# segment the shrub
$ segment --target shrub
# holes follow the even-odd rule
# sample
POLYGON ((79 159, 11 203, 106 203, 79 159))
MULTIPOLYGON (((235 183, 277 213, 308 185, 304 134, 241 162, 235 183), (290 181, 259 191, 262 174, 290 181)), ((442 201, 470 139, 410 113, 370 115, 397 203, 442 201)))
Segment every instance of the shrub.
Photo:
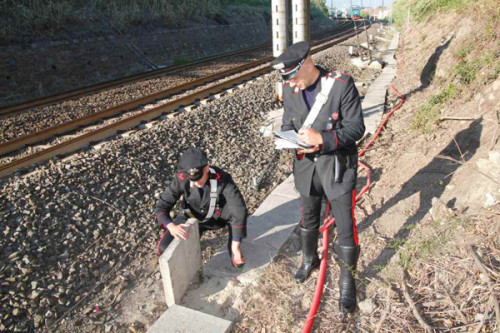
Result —
POLYGON ((442 91, 442 92, 430 98, 427 103, 422 106, 418 109, 414 118, 411 123, 410 128, 414 130, 420 130, 423 134, 427 135, 432 132, 433 125, 437 123, 440 115, 440 110, 443 105, 448 101, 458 96, 459 92, 458 88, 452 83, 449 83, 442 91))

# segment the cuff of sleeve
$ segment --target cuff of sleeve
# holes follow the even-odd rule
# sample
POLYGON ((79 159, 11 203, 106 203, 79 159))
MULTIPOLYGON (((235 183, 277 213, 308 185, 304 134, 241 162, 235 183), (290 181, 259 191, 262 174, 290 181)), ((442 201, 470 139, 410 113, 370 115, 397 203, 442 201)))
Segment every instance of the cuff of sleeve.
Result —
POLYGON ((234 241, 237 238, 242 239, 246 237, 246 226, 232 226, 232 236, 234 241))
POLYGON ((338 145, 338 140, 337 136, 336 131, 322 131, 321 134, 323 141, 323 151, 325 152, 329 152, 334 151, 337 149, 338 145))
POLYGON ((160 212, 157 217, 158 224, 159 224, 161 228, 166 229, 166 226, 173 221, 171 220, 168 212, 160 212))

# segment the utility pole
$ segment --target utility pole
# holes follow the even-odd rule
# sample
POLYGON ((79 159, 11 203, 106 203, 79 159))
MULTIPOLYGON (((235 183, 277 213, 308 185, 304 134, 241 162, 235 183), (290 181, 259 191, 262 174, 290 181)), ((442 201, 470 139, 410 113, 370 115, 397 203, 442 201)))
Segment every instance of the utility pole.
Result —
POLYGON ((368 51, 369 53, 369 58, 370 64, 372 61, 372 57, 370 45, 368 33, 366 27, 366 21, 367 20, 363 19, 363 24, 366 35, 368 51))
POLYGON ((408 6, 407 21, 407 31, 409 30, 410 22, 410 13, 411 3, 409 3, 408 6))
MULTIPOLYGON (((354 26, 357 39, 358 49, 358 53, 361 58, 361 49, 360 45, 358 32, 357 28, 356 21, 353 20, 353 22, 354 26)), ((350 0, 351 10, 352 8, 352 0, 350 0)))

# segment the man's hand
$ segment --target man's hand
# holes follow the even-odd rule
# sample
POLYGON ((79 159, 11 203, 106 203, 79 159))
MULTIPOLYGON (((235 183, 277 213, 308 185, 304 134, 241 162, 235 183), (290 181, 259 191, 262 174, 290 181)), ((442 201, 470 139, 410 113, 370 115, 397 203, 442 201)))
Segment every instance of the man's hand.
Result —
POLYGON ((181 224, 177 225, 173 223, 169 223, 167 226, 168 230, 175 239, 181 239, 185 240, 189 238, 189 234, 185 229, 189 227, 189 225, 187 224, 181 224))
POLYGON ((317 151, 319 151, 319 145, 317 145, 309 149, 302 149, 298 148, 297 151, 298 154, 308 154, 313 153, 317 151))
POLYGON ((311 128, 301 128, 299 131, 299 136, 302 140, 308 144, 316 146, 323 144, 323 139, 320 132, 311 128))

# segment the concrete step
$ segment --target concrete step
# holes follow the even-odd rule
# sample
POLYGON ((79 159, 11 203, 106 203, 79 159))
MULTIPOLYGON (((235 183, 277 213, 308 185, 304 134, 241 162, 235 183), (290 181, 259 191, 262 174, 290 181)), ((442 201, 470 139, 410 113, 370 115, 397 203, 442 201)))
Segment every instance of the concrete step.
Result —
POLYGON ((152 333, 196 333, 200 332, 207 333, 226 333, 231 331, 233 326, 232 322, 178 305, 173 305, 165 312, 163 314, 147 332, 152 333))

